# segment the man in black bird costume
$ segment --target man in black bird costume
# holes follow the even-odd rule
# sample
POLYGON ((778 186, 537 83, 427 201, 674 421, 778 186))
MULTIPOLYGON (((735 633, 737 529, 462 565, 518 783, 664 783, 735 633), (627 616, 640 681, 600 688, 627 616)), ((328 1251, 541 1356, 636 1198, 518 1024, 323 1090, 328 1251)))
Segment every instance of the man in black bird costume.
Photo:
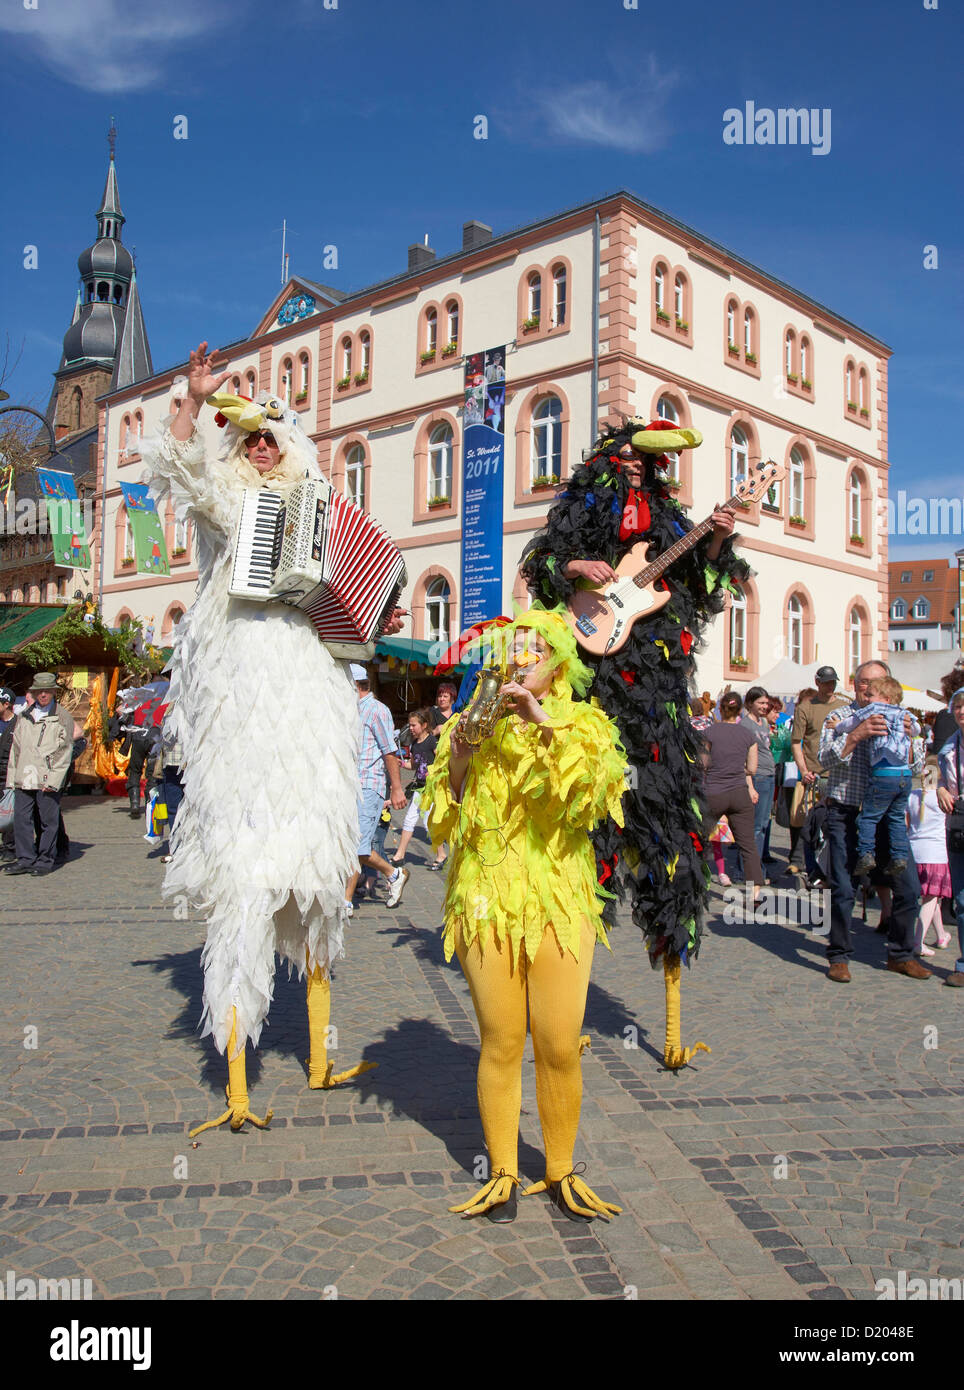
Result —
MULTIPOLYGON (((710 875, 702 848, 711 826, 702 791, 701 739, 689 721, 690 688, 704 627, 725 605, 727 590, 749 577, 749 566, 733 552, 733 513, 720 507, 697 531, 704 533, 656 579, 653 615, 640 617, 619 649, 595 656, 581 652, 596 673, 591 692, 618 725, 630 760, 630 785, 623 799, 625 830, 607 820, 594 834, 600 884, 621 899, 630 894, 633 919, 643 932, 653 967, 662 959, 666 986, 666 1067, 681 1068, 705 1044, 681 1047, 679 1005, 680 964, 698 953, 710 875)), ((633 547, 641 547, 620 573, 635 573, 677 544, 694 529, 666 485, 667 452, 699 445, 702 435, 658 419, 650 424, 632 418, 598 440, 588 461, 576 468, 523 558, 522 572, 534 596, 547 604, 569 603, 581 588, 607 586, 633 547)))

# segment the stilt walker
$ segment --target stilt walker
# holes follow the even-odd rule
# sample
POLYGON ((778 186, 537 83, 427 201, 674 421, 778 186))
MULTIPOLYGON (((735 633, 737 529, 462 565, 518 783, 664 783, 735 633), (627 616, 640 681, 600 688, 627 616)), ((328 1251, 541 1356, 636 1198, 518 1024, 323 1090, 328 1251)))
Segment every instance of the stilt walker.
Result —
MULTIPOLYGON (((623 800, 625 828, 611 818, 595 832, 599 882, 631 902, 633 919, 643 932, 652 965, 663 964, 666 1001, 665 1065, 673 1070, 685 1065, 705 1044, 681 1045, 679 996, 681 967, 698 953, 710 874, 703 855, 704 837, 711 828, 702 791, 701 739, 690 725, 689 706, 695 659, 706 623, 725 606, 726 592, 749 575, 749 567, 732 550, 733 513, 717 508, 704 538, 680 556, 656 583, 661 608, 636 623, 620 650, 595 656, 579 651, 594 670, 591 692, 617 724, 629 756, 632 783, 623 800)), ((649 562, 676 545, 693 528, 667 486, 668 452, 695 447, 702 441, 699 432, 665 422, 632 419, 599 439, 589 460, 575 469, 523 559, 523 573, 534 596, 546 602, 570 604, 581 588, 607 585, 635 545, 649 546, 649 562)))
POLYGON ((286 489, 307 476, 320 478, 315 448, 301 429, 296 413, 275 398, 216 397, 224 443, 213 458, 196 427, 200 408, 224 380, 203 342, 192 356, 168 430, 141 445, 155 499, 173 501, 176 517, 194 525, 199 577, 197 599, 177 628, 165 733, 181 746, 184 795, 174 829, 163 895, 203 912, 208 922, 204 953, 204 1031, 229 1058, 228 1109, 192 1133, 223 1123, 268 1125, 250 1110, 245 1073, 245 1045, 257 1042, 272 1000, 276 953, 307 980, 311 1087, 328 1087, 368 1069, 364 1063, 334 1075, 327 1056, 331 963, 341 954, 348 911, 343 888, 357 865, 357 756, 360 734, 356 693, 345 664, 333 658, 304 612, 284 604, 255 604, 229 595, 235 532, 244 488, 286 489))

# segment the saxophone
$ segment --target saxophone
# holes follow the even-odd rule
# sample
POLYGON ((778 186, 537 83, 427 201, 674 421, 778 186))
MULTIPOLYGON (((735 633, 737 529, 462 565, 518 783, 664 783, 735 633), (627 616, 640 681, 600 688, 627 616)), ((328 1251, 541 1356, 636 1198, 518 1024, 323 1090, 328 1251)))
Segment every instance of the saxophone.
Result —
POLYGON ((504 715, 508 705, 509 697, 502 694, 502 688, 508 679, 498 667, 482 669, 478 674, 476 686, 473 696, 460 715, 455 734, 457 738, 476 749, 492 734, 497 723, 504 715))

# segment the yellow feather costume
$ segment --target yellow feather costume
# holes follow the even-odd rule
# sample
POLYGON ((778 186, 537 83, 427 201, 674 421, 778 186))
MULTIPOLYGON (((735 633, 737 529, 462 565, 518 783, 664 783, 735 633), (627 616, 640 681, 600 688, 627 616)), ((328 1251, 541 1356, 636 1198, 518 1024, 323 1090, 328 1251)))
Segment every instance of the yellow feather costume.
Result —
POLYGON ((509 644, 520 629, 535 628, 550 647, 541 659, 552 679, 541 700, 542 722, 528 722, 520 713, 504 718, 473 752, 457 799, 450 782, 451 742, 459 727, 454 717, 442 731, 424 796, 432 805, 428 827, 436 846, 447 840, 451 847, 444 934, 446 960, 456 952, 469 984, 481 1032, 478 1096, 492 1177, 469 1201, 450 1209, 467 1217, 488 1213, 496 1220, 513 1219, 517 1177, 522 1055, 528 1019, 534 1046, 537 1096, 546 1152, 546 1177, 526 1192, 546 1191, 574 1219, 609 1216, 620 1210, 598 1197, 573 1171, 572 1159, 581 1105, 581 1029, 594 944, 606 940, 590 830, 604 816, 621 823, 626 760, 617 729, 596 702, 576 703, 572 689, 585 690, 591 675, 579 660, 571 630, 559 614, 534 608, 499 634, 509 644))

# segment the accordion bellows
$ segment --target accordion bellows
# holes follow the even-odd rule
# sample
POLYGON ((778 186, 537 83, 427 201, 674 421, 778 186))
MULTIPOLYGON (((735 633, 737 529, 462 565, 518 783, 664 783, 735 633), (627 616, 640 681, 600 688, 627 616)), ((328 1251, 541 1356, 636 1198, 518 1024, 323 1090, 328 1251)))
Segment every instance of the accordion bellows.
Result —
POLYGON ((163 894, 170 904, 195 908, 205 919, 203 1028, 223 1052, 228 1042, 232 1007, 237 1009, 237 1040, 256 1044, 273 996, 276 952, 298 976, 318 964, 324 972, 343 952, 345 884, 358 865, 357 762, 360 728, 356 693, 344 664, 334 659, 304 612, 282 603, 250 604, 228 595, 243 485, 228 462, 205 454, 200 437, 181 444, 167 436, 142 442, 155 497, 172 499, 177 515, 196 526, 199 582, 196 600, 177 628, 165 732, 182 744, 184 794, 172 836, 173 857, 165 876, 163 894))

